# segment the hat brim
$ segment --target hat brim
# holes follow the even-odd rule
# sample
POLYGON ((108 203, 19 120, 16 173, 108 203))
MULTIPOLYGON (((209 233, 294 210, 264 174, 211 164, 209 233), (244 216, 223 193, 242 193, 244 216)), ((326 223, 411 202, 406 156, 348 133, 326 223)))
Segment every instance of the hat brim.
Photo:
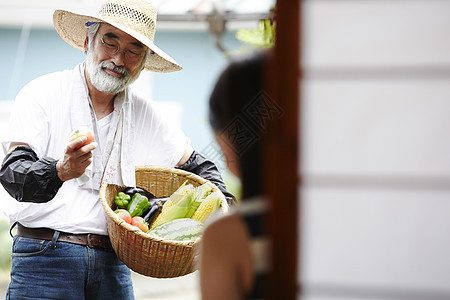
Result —
POLYGON ((56 30, 63 40, 77 49, 84 51, 84 45, 86 37, 86 22, 103 22, 111 25, 132 36, 149 48, 153 53, 147 55, 144 65, 144 70, 159 72, 171 72, 181 70, 182 68, 177 62, 158 47, 147 37, 142 34, 106 18, 78 14, 63 10, 56 10, 53 15, 53 23, 56 30))

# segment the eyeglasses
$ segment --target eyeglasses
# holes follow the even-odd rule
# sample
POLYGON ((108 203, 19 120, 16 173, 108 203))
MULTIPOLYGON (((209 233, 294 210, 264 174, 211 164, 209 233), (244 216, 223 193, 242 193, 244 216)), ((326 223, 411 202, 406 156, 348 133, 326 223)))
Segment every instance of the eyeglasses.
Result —
MULTIPOLYGON (((115 39, 109 38, 103 35, 100 39, 102 43, 104 49, 106 53, 110 54, 108 55, 113 55, 117 54, 120 50, 120 46, 119 45, 115 39)), ((146 51, 138 48, 133 48, 135 49, 127 49, 123 50, 124 55, 124 59, 129 62, 134 63, 138 61, 141 57, 143 57, 146 51)), ((148 53, 153 54, 152 50, 148 53)))

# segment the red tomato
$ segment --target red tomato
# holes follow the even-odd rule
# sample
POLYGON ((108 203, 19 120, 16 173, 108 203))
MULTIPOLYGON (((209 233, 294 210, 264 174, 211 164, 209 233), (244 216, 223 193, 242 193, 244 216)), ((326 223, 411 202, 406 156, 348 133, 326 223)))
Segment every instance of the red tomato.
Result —
POLYGON ((72 132, 70 137, 70 141, 72 141, 80 137, 85 136, 87 137, 87 139, 85 143, 75 148, 75 150, 77 150, 86 145, 95 141, 94 135, 92 131, 89 127, 83 126, 82 126, 72 132))
POLYGON ((149 229, 148 223, 141 217, 140 216, 136 216, 131 219, 131 225, 138 227, 138 228, 144 232, 147 232, 149 229))
POLYGON ((118 209, 114 211, 116 212, 115 213, 126 222, 130 224, 131 224, 131 216, 129 212, 125 209, 118 209))

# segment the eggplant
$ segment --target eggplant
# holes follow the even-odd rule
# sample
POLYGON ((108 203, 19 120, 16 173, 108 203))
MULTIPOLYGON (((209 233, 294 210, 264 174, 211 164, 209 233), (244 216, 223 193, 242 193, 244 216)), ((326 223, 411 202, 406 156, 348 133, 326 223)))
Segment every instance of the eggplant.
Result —
POLYGON ((142 216, 146 222, 147 222, 150 226, 158 214, 162 211, 162 208, 164 204, 169 198, 170 197, 166 197, 162 198, 154 198, 149 200, 150 204, 150 207, 142 216))
POLYGON ((160 198, 155 198, 151 200, 157 202, 158 202, 161 207, 162 207, 167 200, 169 200, 170 197, 164 197, 160 198))
POLYGON ((149 200, 157 197, 153 195, 153 194, 142 188, 138 187, 128 187, 121 191, 128 195, 130 195, 131 199, 133 197, 135 193, 139 193, 144 196, 148 198, 149 200))
POLYGON ((156 217, 161 211, 162 210, 162 206, 156 203, 154 205, 150 207, 150 208, 143 216, 143 218, 149 225, 150 226, 156 217))
POLYGON ((152 221, 153 222, 155 216, 159 214, 161 211, 164 204, 169 198, 170 197, 164 197, 162 198, 153 198, 148 200, 150 204, 150 206, 142 215, 142 216, 150 225, 152 221), (147 220, 150 219, 150 222, 147 220))
MULTIPOLYGON (((165 197, 161 198, 153 198, 148 200, 150 204, 150 206, 149 210, 153 207, 151 206, 157 205, 161 207, 163 206, 165 202, 170 198, 168 197, 165 197)), ((147 211, 148 213, 148 210, 147 211)))

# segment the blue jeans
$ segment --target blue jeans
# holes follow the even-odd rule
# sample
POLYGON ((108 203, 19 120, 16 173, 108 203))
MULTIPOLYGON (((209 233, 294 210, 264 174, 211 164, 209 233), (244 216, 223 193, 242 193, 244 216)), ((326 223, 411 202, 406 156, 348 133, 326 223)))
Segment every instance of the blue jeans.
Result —
POLYGON ((85 246, 62 242, 57 242, 27 238, 15 236, 12 251, 11 281, 5 299, 18 299, 22 300, 33 299, 62 299, 66 300, 75 299, 134 299, 134 295, 131 277, 131 271, 118 258, 112 250, 95 249, 85 246))

